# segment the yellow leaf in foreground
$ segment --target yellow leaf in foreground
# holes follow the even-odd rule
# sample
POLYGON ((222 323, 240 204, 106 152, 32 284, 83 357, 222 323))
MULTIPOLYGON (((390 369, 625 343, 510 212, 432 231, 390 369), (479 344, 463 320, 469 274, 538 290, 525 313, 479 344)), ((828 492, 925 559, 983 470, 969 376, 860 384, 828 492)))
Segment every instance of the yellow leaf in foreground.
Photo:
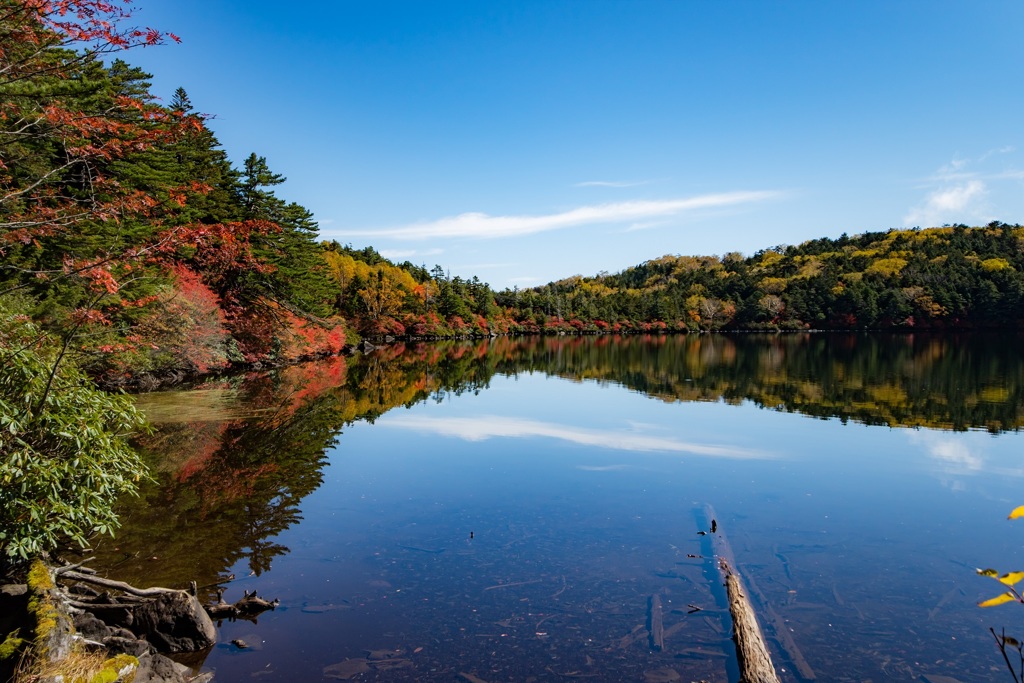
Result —
POLYGON ((982 602, 977 605, 980 607, 989 607, 1011 602, 1016 600, 1015 594, 1008 592, 996 597, 982 602))
POLYGON ((1024 504, 1012 510, 1007 519, 1016 519, 1024 516, 1024 504))
POLYGON ((1006 585, 1011 586, 1024 579, 1024 571, 1020 571, 1016 572, 1010 572, 998 578, 1000 582, 1006 585))

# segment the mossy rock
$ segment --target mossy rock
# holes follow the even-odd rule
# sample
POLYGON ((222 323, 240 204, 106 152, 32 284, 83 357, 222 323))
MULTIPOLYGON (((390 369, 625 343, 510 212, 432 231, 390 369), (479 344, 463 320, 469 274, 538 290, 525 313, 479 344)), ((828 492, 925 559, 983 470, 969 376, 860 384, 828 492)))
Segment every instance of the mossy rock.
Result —
POLYGON ((8 634, 4 641, 0 645, 0 661, 19 658, 26 640, 19 638, 20 628, 8 634))
POLYGON ((31 591, 38 593, 51 590, 56 587, 52 576, 48 568, 44 562, 37 559, 31 565, 28 575, 28 585, 31 591))
POLYGON ((120 654, 105 661, 100 670, 89 679, 88 683, 133 683, 140 662, 136 657, 125 654, 120 654))
POLYGON ((60 660, 71 651, 71 635, 74 631, 70 616, 59 608, 56 597, 57 589, 49 568, 39 559, 32 563, 28 576, 29 599, 28 604, 30 617, 34 620, 34 642, 37 655, 45 659, 60 660))

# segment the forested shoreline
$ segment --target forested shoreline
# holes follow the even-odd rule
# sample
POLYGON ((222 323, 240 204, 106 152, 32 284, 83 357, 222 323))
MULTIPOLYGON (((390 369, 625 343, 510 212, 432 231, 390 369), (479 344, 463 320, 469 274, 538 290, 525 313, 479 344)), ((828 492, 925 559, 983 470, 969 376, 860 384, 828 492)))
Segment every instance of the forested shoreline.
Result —
POLYGON ((753 255, 663 256, 612 274, 576 275, 538 287, 497 291, 476 277, 453 276, 442 267, 392 262, 373 249, 321 240, 313 212, 274 193, 285 179, 257 152, 233 164, 183 87, 165 104, 152 93, 150 75, 113 55, 124 47, 160 42, 174 37, 154 32, 120 33, 15 1, 4 21, 0 184, 3 196, 0 229, 0 324, 8 344, 32 324, 59 356, 105 386, 139 387, 244 366, 287 363, 335 354, 361 338, 440 338, 522 334, 736 330, 868 329, 889 330, 1019 328, 1024 322, 1024 227, 1000 223, 868 233, 767 248, 753 255))
POLYGON ((105 386, 140 386, 257 364, 282 364, 334 354, 361 338, 432 338, 524 334, 733 330, 874 329, 882 330, 1020 328, 1024 299, 1024 227, 1000 223, 867 233, 769 248, 752 255, 663 256, 612 274, 578 275, 537 287, 494 292, 486 281, 450 275, 443 267, 391 262, 373 249, 322 241, 312 211, 274 193, 285 178, 256 152, 234 165, 183 87, 165 104, 151 92, 150 75, 111 54, 118 48, 168 39, 160 33, 112 34, 100 50, 75 35, 65 17, 40 15, 31 3, 13 3, 4 34, 3 116, 0 139, 3 220, 0 226, 0 308, 5 338, 13 339, 29 320, 68 361, 105 386))
POLYGON ((953 226, 880 232, 812 240, 796 246, 776 246, 747 257, 735 252, 720 256, 663 256, 613 274, 578 275, 532 288, 492 292, 485 282, 448 277, 439 266, 430 271, 407 262, 396 266, 370 248, 359 250, 333 243, 324 244, 335 280, 343 291, 339 309, 363 334, 389 334, 409 337, 502 334, 542 334, 780 330, 925 330, 1018 329, 1024 324, 1024 227, 995 222, 983 227, 953 226), (367 316, 360 294, 368 291, 386 302, 367 316))

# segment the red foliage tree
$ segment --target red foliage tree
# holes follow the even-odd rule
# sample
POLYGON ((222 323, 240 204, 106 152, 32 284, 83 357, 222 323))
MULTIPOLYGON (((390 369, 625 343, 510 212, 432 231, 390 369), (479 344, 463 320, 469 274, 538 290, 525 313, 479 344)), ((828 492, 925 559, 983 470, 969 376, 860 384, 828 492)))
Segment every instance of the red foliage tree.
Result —
MULTIPOLYGON (((149 28, 124 27, 130 17, 127 0, 3 0, 0 4, 0 217, 0 250, 13 243, 24 243, 65 230, 83 220, 110 221, 151 213, 157 202, 152 196, 117 181, 109 171, 110 163, 177 136, 181 119, 142 99, 119 95, 108 100, 81 97, 79 77, 83 68, 99 55, 138 46, 155 45, 178 37, 149 28), (41 148, 47 152, 48 164, 38 164, 41 148)), ((93 270, 106 260, 67 265, 68 274, 93 270)))
POLYGON ((289 310, 281 310, 279 316, 282 325, 277 334, 282 343, 279 355, 282 360, 291 362, 318 357, 337 354, 342 350, 345 342, 344 330, 338 325, 331 329, 299 316, 289 310))
POLYGON ((138 327, 138 335, 146 341, 153 352, 166 355, 174 369, 186 369, 193 372, 204 373, 226 367, 228 363, 227 343, 229 336, 226 326, 226 316, 220 307, 218 297, 202 280, 199 275, 186 267, 179 265, 174 268, 175 285, 170 294, 151 307, 150 314, 141 321, 138 327))

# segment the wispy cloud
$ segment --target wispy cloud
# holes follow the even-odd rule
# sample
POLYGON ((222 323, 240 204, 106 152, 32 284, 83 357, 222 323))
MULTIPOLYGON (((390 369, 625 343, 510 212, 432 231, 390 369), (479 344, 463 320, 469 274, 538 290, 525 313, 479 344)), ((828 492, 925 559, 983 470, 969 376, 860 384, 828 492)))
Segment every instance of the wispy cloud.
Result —
POLYGON ((1011 153, 1017 150, 1013 145, 1010 145, 999 148, 990 150, 980 156, 978 160, 980 163, 991 157, 1011 153))
POLYGON ((407 258, 416 255, 416 250, 395 250, 383 249, 379 251, 380 255, 388 259, 398 259, 407 258))
POLYGON ((935 173, 928 178, 929 182, 943 182, 956 181, 971 178, 985 178, 1000 177, 999 173, 986 173, 978 169, 978 166, 983 164, 990 159, 1014 152, 1016 148, 1012 146, 1007 146, 1000 148, 990 149, 976 158, 970 158, 956 157, 949 162, 939 167, 935 173))
POLYGON ((584 206, 561 212, 543 215, 525 215, 493 216, 483 213, 465 213, 432 221, 390 228, 345 230, 337 232, 351 236, 370 236, 412 240, 447 238, 507 238, 588 225, 634 222, 657 217, 670 216, 694 210, 735 206, 779 198, 782 193, 774 191, 738 191, 725 193, 703 195, 687 198, 660 200, 639 200, 584 206))
POLYGON ((694 455, 743 459, 761 459, 770 457, 767 453, 727 445, 705 444, 681 441, 671 437, 658 437, 643 433, 623 430, 591 429, 525 419, 497 416, 479 416, 472 418, 432 418, 405 415, 382 419, 377 425, 394 427, 458 438, 468 441, 482 441, 493 438, 551 438, 589 447, 604 448, 624 451, 684 453, 694 455))
POLYGON ((626 227, 625 232, 631 232, 644 230, 667 224, 670 221, 662 220, 650 221, 633 223, 626 227))
POLYGON ((386 258, 393 260, 400 259, 407 259, 416 256, 424 257, 437 255, 443 253, 443 249, 437 248, 430 248, 432 249, 422 250, 408 249, 404 250, 400 249, 382 249, 378 252, 386 258))
POLYGON ((964 221, 978 215, 981 208, 978 204, 985 196, 987 190, 985 182, 974 179, 933 191, 925 199, 923 203, 911 209, 904 219, 906 225, 920 225, 926 227, 964 221))
POLYGON ((576 183, 574 187, 598 187, 623 188, 634 187, 648 184, 652 181, 645 180, 641 181, 605 181, 598 180, 594 181, 588 181, 576 183))

